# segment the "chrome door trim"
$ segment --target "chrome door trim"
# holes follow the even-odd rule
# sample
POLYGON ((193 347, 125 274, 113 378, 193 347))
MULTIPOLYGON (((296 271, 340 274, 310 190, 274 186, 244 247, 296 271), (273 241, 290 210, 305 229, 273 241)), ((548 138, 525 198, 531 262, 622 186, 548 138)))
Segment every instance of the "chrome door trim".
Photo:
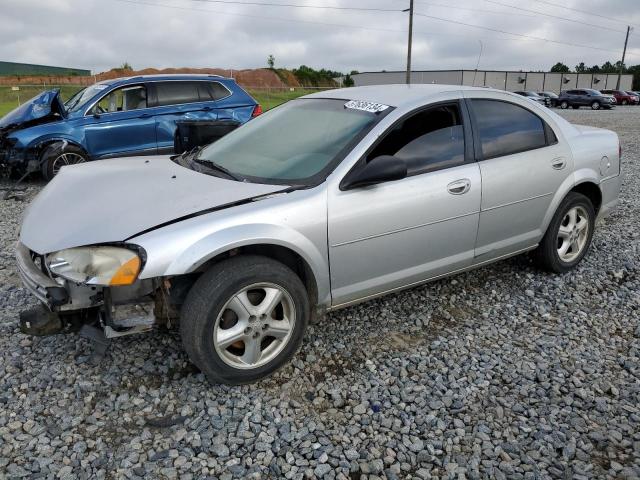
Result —
POLYGON ((467 271, 514 256, 521 254, 534 249, 538 247, 538 243, 534 244, 534 245, 494 258, 477 263, 475 263, 467 267, 424 279, 404 285, 363 297, 347 302, 341 304, 333 305, 327 308, 328 313, 329 312, 347 307, 389 294, 410 288, 436 280, 467 271))
POLYGON ((464 214, 450 217, 435 221, 412 226, 394 230, 364 237, 335 244, 330 245, 331 248, 339 247, 372 239, 394 234, 412 230, 420 228, 465 217, 479 214, 480 210, 464 214))

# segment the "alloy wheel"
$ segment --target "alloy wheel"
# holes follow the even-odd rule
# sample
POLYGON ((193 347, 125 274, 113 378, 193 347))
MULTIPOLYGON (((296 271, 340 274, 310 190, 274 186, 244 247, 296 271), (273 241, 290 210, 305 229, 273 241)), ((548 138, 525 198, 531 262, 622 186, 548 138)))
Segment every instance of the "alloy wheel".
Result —
POLYGON ((54 176, 58 174, 60 170, 63 166, 77 164, 86 162, 85 158, 81 155, 71 152, 65 152, 67 153, 62 153, 53 160, 52 165, 52 172, 54 176))
POLYGON ((575 206, 568 210, 563 219, 558 230, 557 241, 557 249, 560 260, 566 263, 570 263, 580 256, 587 244, 589 236, 589 219, 587 211, 582 206, 575 206))
POLYGON ((283 288, 273 283, 261 283, 248 286, 233 295, 221 310, 214 325, 213 340, 216 351, 222 360, 231 367, 242 369, 253 369, 269 363, 285 348, 291 337, 296 321, 296 313, 292 296, 283 288))

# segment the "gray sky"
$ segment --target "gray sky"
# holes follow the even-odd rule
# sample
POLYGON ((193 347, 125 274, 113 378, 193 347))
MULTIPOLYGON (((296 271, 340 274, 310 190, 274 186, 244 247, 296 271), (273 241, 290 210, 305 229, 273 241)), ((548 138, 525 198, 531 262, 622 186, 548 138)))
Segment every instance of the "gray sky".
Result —
MULTIPOLYGON (((406 53, 407 14, 399 12, 374 12, 211 3, 204 0, 3 0, 0 20, 0 60, 86 68, 98 73, 128 61, 136 69, 151 67, 216 67, 237 69, 263 67, 269 54, 275 55, 277 67, 295 67, 301 64, 344 71, 400 70, 405 67, 406 53)), ((546 1, 619 19, 639 26, 630 36, 627 65, 640 64, 640 2, 629 0, 415 0, 416 12, 453 21, 574 44, 600 48, 605 51, 523 38, 420 16, 415 16, 413 69, 475 68, 482 40, 481 69, 547 70, 558 60, 573 68, 581 60, 589 66, 620 59, 626 24, 549 5, 546 1), (538 15, 521 9, 526 9, 605 27, 601 28, 538 15), (510 8, 496 3, 521 7, 510 8)), ((267 3, 401 9, 408 7, 408 0, 237 0, 267 3)))

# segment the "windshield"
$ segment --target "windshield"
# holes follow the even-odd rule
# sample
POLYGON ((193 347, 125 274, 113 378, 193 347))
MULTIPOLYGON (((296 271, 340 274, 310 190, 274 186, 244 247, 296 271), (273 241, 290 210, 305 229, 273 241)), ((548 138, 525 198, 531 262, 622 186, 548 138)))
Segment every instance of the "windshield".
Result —
POLYGON ((70 98, 65 104, 67 111, 72 112, 80 109, 85 103, 96 95, 100 92, 106 89, 109 85, 101 84, 95 84, 79 91, 70 98))
POLYGON ((197 160, 214 162, 236 176, 265 183, 310 184, 319 177, 323 179, 335 165, 391 108, 384 106, 379 114, 357 108, 347 108, 347 100, 321 99, 300 99, 291 101, 256 118, 202 150, 197 160))

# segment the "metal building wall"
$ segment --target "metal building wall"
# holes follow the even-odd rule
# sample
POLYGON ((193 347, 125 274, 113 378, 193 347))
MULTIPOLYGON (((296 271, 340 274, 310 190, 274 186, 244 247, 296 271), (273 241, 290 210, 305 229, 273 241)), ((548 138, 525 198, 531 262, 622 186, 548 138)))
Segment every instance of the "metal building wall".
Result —
POLYGON ((505 89, 506 85, 506 77, 505 72, 493 72, 487 71, 486 73, 485 82, 484 86, 500 89, 505 89))
MULTIPOLYGON (((524 72, 457 70, 450 70, 446 71, 412 71, 412 83, 445 84, 475 86, 482 86, 513 91, 523 90, 544 91, 551 91, 559 94, 561 90, 578 88, 611 89, 616 87, 618 74, 590 74, 529 72, 524 72), (600 78, 600 82, 593 81, 600 78)), ((405 83, 406 75, 402 70, 394 72, 368 72, 352 75, 355 86, 405 83)), ((633 76, 627 74, 622 75, 620 87, 623 90, 630 90, 632 86, 633 76)))
POLYGON ((536 72, 530 72, 526 74, 526 81, 523 90, 539 92, 544 90, 544 86, 545 74, 536 72))
POLYGON ((19 75, 62 75, 69 76, 67 75, 89 76, 92 72, 89 70, 41 65, 9 62, 4 62, 0 61, 0 76, 19 75))

